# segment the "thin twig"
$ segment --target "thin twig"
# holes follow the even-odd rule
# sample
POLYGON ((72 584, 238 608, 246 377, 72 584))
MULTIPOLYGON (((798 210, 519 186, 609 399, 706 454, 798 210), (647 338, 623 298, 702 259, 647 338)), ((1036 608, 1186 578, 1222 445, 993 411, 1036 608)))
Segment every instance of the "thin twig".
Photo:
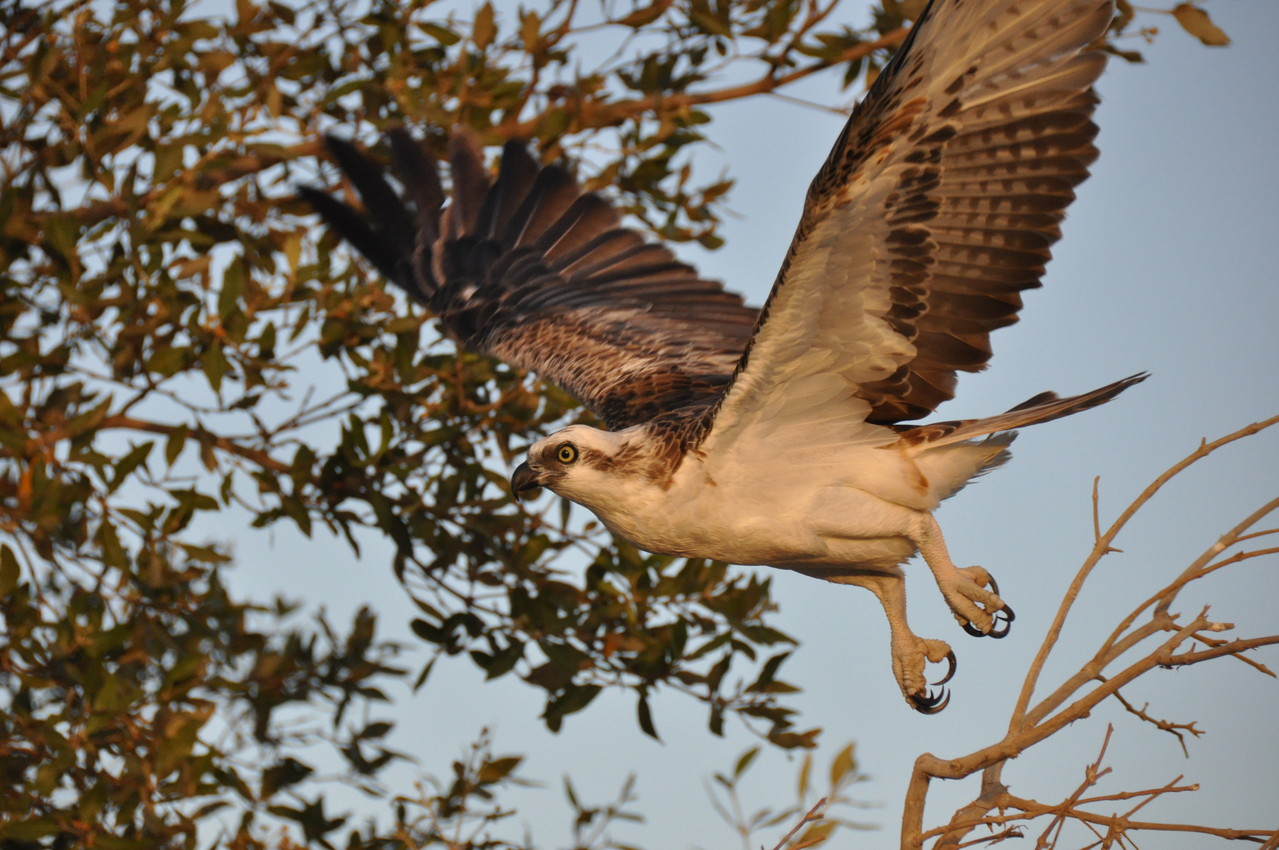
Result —
MULTIPOLYGON (((1063 804, 1062 808, 1045 829, 1036 843, 1036 848, 1046 846, 1045 841, 1054 831, 1059 837, 1068 813, 1076 808, 1085 791, 1093 786, 1103 776, 1110 772, 1110 768, 1103 768, 1102 764, 1113 733, 1113 725, 1108 723, 1098 755, 1094 762, 1086 767, 1083 781, 1063 804)), ((1051 843, 1057 842, 1055 837, 1051 843)))
POLYGON ((1138 708, 1124 698, 1121 692, 1116 691, 1114 696, 1128 712, 1161 730, 1168 732, 1176 737, 1186 758, 1190 756, 1183 731, 1197 738, 1204 734, 1203 730, 1195 728, 1196 720, 1188 723, 1178 723, 1153 717, 1146 710, 1148 703, 1138 708))
MULTIPOLYGON (((903 27, 881 36, 877 39, 850 47, 838 56, 817 61, 812 64, 779 76, 770 72, 748 83, 703 92, 652 95, 640 98, 616 101, 583 103, 579 112, 574 117, 580 126, 603 127, 633 116, 649 113, 660 108, 675 111, 692 107, 739 100, 751 96, 775 91, 826 69, 863 58, 879 50, 899 45, 905 38, 910 28, 903 27)), ((532 135, 541 119, 539 117, 523 121, 509 120, 496 127, 496 134, 503 137, 522 138, 532 135)))
MULTIPOLYGON (((796 825, 774 846, 773 850, 783 850, 788 842, 806 825, 821 820, 824 816, 824 810, 827 804, 827 797, 822 797, 810 808, 796 825)), ((789 848, 789 850, 798 850, 802 848, 814 846, 824 840, 826 836, 820 836, 815 839, 789 848)))

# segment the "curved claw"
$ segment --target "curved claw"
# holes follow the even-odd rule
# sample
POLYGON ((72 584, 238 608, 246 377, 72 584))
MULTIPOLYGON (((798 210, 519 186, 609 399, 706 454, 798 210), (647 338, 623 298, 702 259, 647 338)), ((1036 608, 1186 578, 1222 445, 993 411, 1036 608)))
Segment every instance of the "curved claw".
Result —
MULTIPOLYGON (((968 634, 975 637, 990 637, 998 640, 1006 637, 1010 630, 1012 622, 1016 619, 1015 613, 1011 607, 1004 603, 1002 608, 996 610, 991 614, 992 620, 991 629, 987 632, 983 632, 969 622, 961 624, 962 629, 968 634)), ((988 578, 990 587, 995 596, 999 596, 999 588, 993 576, 988 578)))
POLYGON ((953 651, 949 651, 946 656, 948 664, 948 671, 941 679, 930 684, 937 686, 943 685, 949 681, 953 676, 957 667, 957 660, 953 651))
POLYGON ((993 623, 990 631, 987 636, 997 639, 1002 639, 1009 633, 1012 623, 1016 618, 1015 611, 1005 604, 1003 608, 996 611, 993 615, 993 623))
POLYGON ((908 697, 911 706, 920 713, 929 715, 938 713, 946 707, 951 699, 948 689, 943 688, 936 692, 930 692, 925 695, 913 695, 908 697))

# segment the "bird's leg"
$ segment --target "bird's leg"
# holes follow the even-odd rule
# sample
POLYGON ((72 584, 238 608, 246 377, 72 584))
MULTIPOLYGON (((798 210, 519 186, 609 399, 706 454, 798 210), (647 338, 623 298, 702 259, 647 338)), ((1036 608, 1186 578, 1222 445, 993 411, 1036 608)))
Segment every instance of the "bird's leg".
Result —
POLYGON ((949 701, 949 695, 945 687, 931 693, 924 673, 926 660, 936 663, 946 659, 950 664, 945 676, 934 684, 942 685, 949 680, 955 671, 956 659, 949 645, 942 641, 920 638, 911 631, 906 620, 905 582, 901 576, 889 575, 860 576, 857 583, 874 592, 883 607, 890 625, 892 668, 902 693, 911 706, 922 713, 931 714, 941 711, 949 701))
POLYGON ((934 575, 937 584, 953 614, 966 632, 972 635, 999 638, 1006 636, 1015 617, 1013 610, 998 596, 998 586, 992 576, 981 566, 956 567, 949 555, 939 525, 930 513, 923 513, 915 536, 911 538, 934 575))

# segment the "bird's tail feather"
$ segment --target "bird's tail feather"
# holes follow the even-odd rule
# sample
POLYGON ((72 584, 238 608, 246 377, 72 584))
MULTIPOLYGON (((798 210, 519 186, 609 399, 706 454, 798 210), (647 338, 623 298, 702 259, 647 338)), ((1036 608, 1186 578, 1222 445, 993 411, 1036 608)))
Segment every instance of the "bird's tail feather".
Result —
POLYGON ((1145 380, 1147 373, 1139 373, 1083 394, 1062 398, 1053 393, 1041 393, 1001 414, 979 419, 959 420, 924 424, 903 429, 901 436, 902 440, 917 447, 916 451, 928 451, 945 445, 972 440, 976 438, 1053 420, 1095 407, 1111 400, 1130 386, 1145 380))

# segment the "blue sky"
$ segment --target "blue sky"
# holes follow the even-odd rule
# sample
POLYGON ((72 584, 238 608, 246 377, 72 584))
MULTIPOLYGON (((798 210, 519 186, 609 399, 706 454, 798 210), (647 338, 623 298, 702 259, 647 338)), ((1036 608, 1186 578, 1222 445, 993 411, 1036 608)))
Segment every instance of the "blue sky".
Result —
MULTIPOLYGON (((850 739, 870 780, 853 792, 872 807, 853 816, 882 827, 878 833, 843 833, 830 848, 895 845, 902 796, 915 755, 960 756, 999 738, 1026 668, 1069 581, 1091 545, 1091 487, 1099 475, 1103 522, 1118 513, 1147 482, 1199 444, 1279 411, 1279 249, 1275 141, 1279 136, 1279 5, 1265 0, 1214 0, 1205 6, 1235 42, 1226 49, 1203 48, 1169 21, 1139 67, 1114 61, 1100 82, 1101 157, 1072 207, 1042 290, 1029 293, 1020 324, 994 335, 995 358, 986 374, 965 377, 942 419, 996 413, 1044 389, 1077 393, 1144 369, 1153 377, 1106 407, 1022 432, 1011 463, 947 502, 938 515, 957 563, 981 563, 993 572, 1019 617, 1007 641, 971 640, 957 629, 921 563, 907 567, 915 631, 950 641, 959 657, 952 705, 935 718, 917 715, 903 704, 888 666, 887 627, 871 594, 789 574, 775 573, 776 624, 802 642, 785 675, 802 688, 803 725, 824 727, 821 765, 850 739)), ((569 840, 560 777, 568 774, 587 799, 604 803, 634 773, 645 823, 616 829, 618 839, 650 848, 723 848, 738 842, 712 812, 704 788, 712 771, 724 771, 754 739, 731 723, 725 740, 707 739, 703 712, 679 698, 659 697, 653 707, 663 744, 637 732, 630 698, 606 695, 554 737, 541 726, 537 693, 511 682, 486 683, 463 662, 439 669, 423 695, 398 694, 401 728, 392 743, 419 756, 423 770, 442 775, 484 725, 493 729, 497 751, 527 753, 524 774, 547 783, 511 799, 542 847, 560 846, 569 840)), ((1101 793, 1159 786, 1182 774, 1202 790, 1143 808, 1143 819, 1203 821, 1238 827, 1272 827, 1279 777, 1278 684, 1233 662, 1158 674, 1126 694, 1163 717, 1200 720, 1206 736, 1190 743, 1189 761, 1172 738, 1108 706, 1010 765, 1003 778, 1017 794, 1050 803, 1070 794, 1097 753, 1109 721, 1116 725, 1101 793)), ((1123 612, 1169 579, 1238 519, 1275 494, 1279 475, 1279 428, 1223 451, 1170 487, 1131 527, 1087 587, 1044 684, 1072 672, 1123 612)), ((773 98, 715 106, 710 133, 721 151, 698 161, 708 178, 726 166, 737 179, 724 249, 709 254, 681 248, 681 254, 757 303, 764 297, 797 219, 804 190, 842 123, 835 115, 773 98)), ((232 585, 257 596, 284 588, 341 615, 367 602, 379 610, 384 628, 406 635, 411 609, 378 552, 356 564, 345 548, 278 535, 241 538, 232 585)), ((1245 635, 1276 631, 1279 561, 1243 566, 1186 595, 1180 610, 1192 613, 1204 601, 1245 635)), ((790 802, 796 761, 767 753, 748 781, 748 808, 790 802)), ((935 785, 930 821, 940 820, 978 791, 974 782, 935 785)), ((835 76, 807 83, 803 95, 817 102, 848 105, 835 76)), ((1202 848, 1202 838, 1155 835, 1143 848, 1202 848)), ((1279 651, 1258 656, 1279 670, 1279 651)), ((755 841, 772 846, 783 830, 755 841)))

